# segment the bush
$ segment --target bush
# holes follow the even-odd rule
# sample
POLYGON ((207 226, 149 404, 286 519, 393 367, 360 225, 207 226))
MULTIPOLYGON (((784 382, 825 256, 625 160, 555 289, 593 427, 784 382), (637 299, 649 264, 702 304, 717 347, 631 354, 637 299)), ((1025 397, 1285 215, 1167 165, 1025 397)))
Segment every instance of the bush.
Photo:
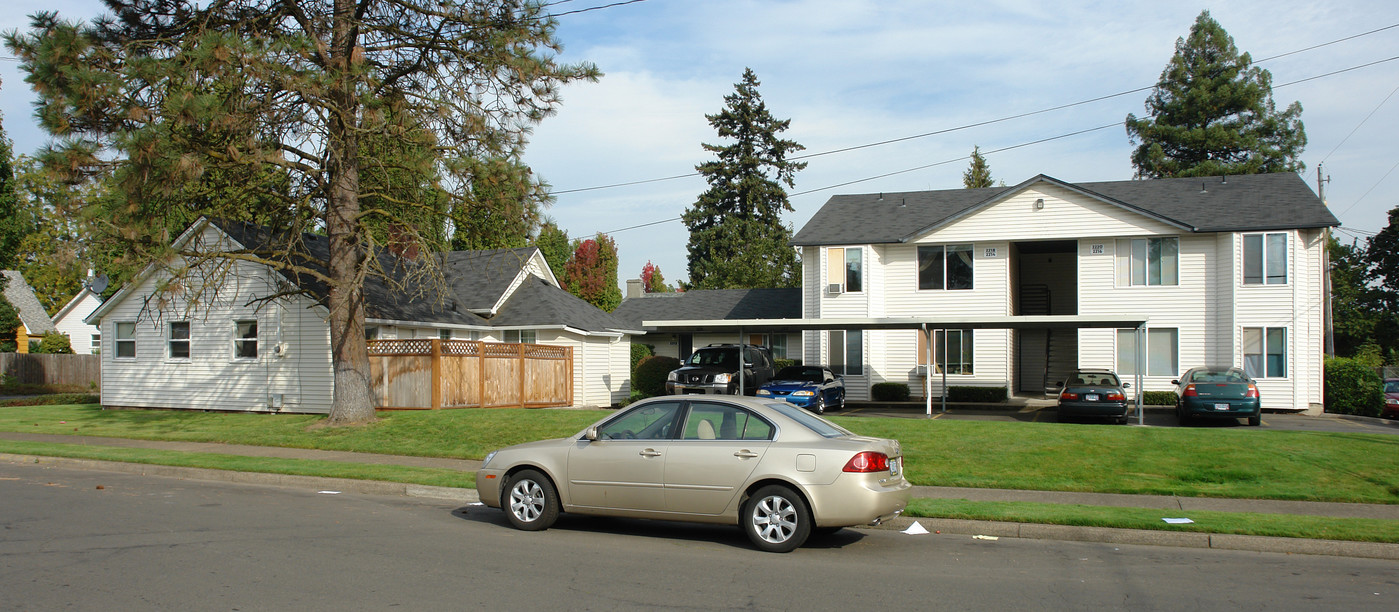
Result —
POLYGON ((1361 360, 1338 357, 1326 358, 1324 369, 1325 399, 1325 411, 1329 413, 1348 414, 1367 416, 1379 416, 1384 403, 1384 397, 1381 379, 1374 369, 1364 364, 1361 360))
POLYGON ((950 402, 964 402, 997 403, 1006 401, 1008 391, 1006 387, 949 386, 947 395, 950 402))
POLYGON ((910 391, 908 385, 904 383, 885 382, 874 384, 871 390, 871 394, 874 401, 908 401, 910 397, 910 391))
POLYGON ((651 345, 632 343, 630 347, 630 370, 635 377, 636 368, 644 358, 654 355, 654 349, 651 345))
POLYGON ((80 405, 101 403, 98 395, 69 393, 70 394, 56 394, 0 401, 0 406, 7 407, 57 405, 80 405))
POLYGON ((67 335, 59 333, 50 333, 44 335, 39 343, 37 348, 34 352, 40 354, 73 354, 69 337, 67 335))
POLYGON ((801 365, 800 360, 773 358, 775 371, 779 371, 784 368, 788 367, 801 365))
POLYGON ((1144 405, 1159 406, 1170 406, 1174 407, 1177 403, 1178 398, 1175 392, 1171 391, 1146 391, 1143 395, 1143 401, 1144 405))
POLYGON ((651 397, 665 394, 665 384, 667 375, 672 371, 681 367, 681 361, 673 357, 652 355, 643 359, 638 363, 633 379, 633 388, 644 397, 651 397))

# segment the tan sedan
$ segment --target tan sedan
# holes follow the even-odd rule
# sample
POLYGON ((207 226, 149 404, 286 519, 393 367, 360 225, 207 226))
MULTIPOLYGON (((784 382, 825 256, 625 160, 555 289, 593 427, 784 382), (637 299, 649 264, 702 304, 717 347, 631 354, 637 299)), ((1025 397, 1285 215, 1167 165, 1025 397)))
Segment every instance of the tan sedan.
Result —
POLYGON ((550 527, 560 512, 739 525, 759 549, 784 553, 801 546, 813 530, 832 531, 847 526, 877 524, 899 515, 907 505, 912 486, 903 476, 900 444, 894 440, 859 436, 791 404, 745 398, 669 396, 641 401, 571 437, 516 445, 489 453, 476 477, 477 487, 484 505, 505 509, 508 520, 520 530, 541 530, 550 527))

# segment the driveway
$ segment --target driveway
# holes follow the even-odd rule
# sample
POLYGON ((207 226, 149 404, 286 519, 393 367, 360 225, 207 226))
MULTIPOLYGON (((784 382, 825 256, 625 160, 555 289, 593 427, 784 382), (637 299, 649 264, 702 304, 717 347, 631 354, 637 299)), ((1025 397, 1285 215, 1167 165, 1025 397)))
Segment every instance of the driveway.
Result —
MULTIPOLYGON (((1261 429, 1342 433, 1364 433, 1399 434, 1399 420, 1343 415, 1326 414, 1321 416, 1311 416, 1293 413, 1274 413, 1264 412, 1261 429)), ((935 403, 931 418, 943 420, 1046 422, 1057 422, 1057 411, 1052 401, 1032 401, 1022 406, 996 407, 983 407, 952 405, 944 414, 935 403)), ((827 412, 828 416, 867 416, 901 418, 927 418, 924 405, 862 403, 850 402, 845 410, 827 412)), ((1148 426, 1179 427, 1172 407, 1146 407, 1144 425, 1148 426)), ((1248 427, 1243 420, 1231 422, 1207 423, 1191 427, 1208 428, 1248 427)), ((1128 424, 1137 425, 1135 413, 1128 424)))

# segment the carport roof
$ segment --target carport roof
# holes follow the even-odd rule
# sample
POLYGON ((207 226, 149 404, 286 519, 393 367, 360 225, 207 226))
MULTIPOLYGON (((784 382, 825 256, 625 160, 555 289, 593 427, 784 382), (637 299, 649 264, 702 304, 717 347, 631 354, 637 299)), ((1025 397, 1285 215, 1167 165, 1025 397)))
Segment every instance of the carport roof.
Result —
POLYGON ((644 320, 641 325, 649 332, 676 333, 718 332, 762 329, 766 332, 795 332, 809 330, 832 330, 836 329, 859 330, 894 329, 1027 329, 1132 328, 1143 326, 1148 320, 1147 316, 1118 314, 1110 316, 1076 315, 1009 316, 988 316, 950 317, 945 316, 865 318, 673 320, 644 320))

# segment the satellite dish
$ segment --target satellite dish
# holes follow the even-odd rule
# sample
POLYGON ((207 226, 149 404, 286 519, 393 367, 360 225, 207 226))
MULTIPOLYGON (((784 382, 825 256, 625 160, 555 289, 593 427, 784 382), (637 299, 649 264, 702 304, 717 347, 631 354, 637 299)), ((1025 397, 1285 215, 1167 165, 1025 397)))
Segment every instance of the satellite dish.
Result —
POLYGON ((109 279, 107 275, 103 275, 96 277, 89 281, 88 286, 94 293, 101 294, 107 287, 109 283, 109 279))

